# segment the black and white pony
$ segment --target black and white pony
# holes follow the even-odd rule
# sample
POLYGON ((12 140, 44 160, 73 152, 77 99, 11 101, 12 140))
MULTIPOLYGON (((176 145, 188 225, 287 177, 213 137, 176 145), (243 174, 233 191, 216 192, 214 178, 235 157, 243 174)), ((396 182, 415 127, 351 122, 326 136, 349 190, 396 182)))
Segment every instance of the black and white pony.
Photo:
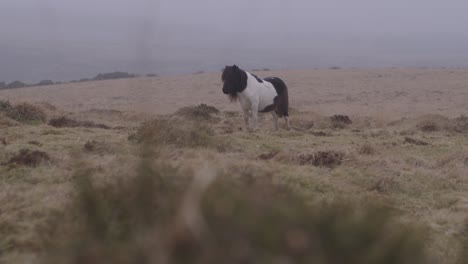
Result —
POLYGON ((257 124, 257 118, 258 112, 271 112, 273 116, 275 130, 278 130, 278 117, 284 117, 286 121, 286 125, 288 130, 290 129, 288 111, 288 92, 287 87, 283 81, 276 77, 270 77, 261 79, 254 75, 241 69, 234 64, 233 66, 226 66, 222 74, 223 88, 223 93, 230 96, 231 101, 239 100, 243 113, 244 123, 245 129, 250 130, 255 131, 257 124), (248 119, 250 110, 252 113, 252 128, 250 129, 248 119))

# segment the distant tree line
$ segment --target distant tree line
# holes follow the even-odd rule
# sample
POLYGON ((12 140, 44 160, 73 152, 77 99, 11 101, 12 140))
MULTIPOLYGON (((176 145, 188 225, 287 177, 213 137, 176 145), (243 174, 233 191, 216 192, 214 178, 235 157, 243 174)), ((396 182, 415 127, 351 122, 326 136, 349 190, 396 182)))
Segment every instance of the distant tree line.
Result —
MULTIPOLYGON (((100 73, 93 78, 86 78, 78 80, 74 80, 70 81, 71 83, 82 82, 92 81, 107 80, 122 79, 135 78, 140 76, 136 74, 132 74, 125 72, 111 72, 109 73, 100 73)), ((54 82, 51 80, 43 80, 35 84, 27 84, 20 81, 14 81, 10 83, 0 82, 0 90, 5 89, 14 89, 27 87, 40 86, 45 86, 57 84, 61 84, 63 82, 54 82)), ((146 77, 157 77, 157 74, 147 74, 146 77)))

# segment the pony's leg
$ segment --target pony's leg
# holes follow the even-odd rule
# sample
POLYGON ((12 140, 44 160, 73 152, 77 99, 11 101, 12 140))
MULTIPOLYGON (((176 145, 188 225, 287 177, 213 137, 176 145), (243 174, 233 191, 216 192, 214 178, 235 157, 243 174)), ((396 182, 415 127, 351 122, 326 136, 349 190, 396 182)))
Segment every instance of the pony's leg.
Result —
POLYGON ((274 111, 271 112, 273 117, 274 123, 275 132, 276 131, 278 131, 278 116, 276 112, 274 111))
POLYGON ((249 120, 248 122, 249 116, 249 111, 247 110, 243 110, 243 111, 244 127, 245 131, 249 131, 249 120))
POLYGON ((257 126, 258 120, 258 102, 257 104, 253 104, 252 107, 252 131, 255 131, 257 126))
POLYGON ((290 129, 289 117, 287 116, 285 116, 285 118, 287 130, 291 130, 290 129))

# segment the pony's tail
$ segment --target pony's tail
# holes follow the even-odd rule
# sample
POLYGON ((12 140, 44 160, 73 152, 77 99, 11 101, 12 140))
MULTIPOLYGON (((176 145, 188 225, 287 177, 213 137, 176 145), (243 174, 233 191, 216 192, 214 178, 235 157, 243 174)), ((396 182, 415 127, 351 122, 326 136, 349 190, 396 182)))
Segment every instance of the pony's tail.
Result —
POLYGON ((273 84, 274 87, 277 92, 278 96, 274 99, 275 107, 276 105, 275 111, 279 117, 288 116, 289 116, 289 104, 288 89, 286 85, 281 79, 274 77, 270 78, 266 78, 267 81, 273 84))

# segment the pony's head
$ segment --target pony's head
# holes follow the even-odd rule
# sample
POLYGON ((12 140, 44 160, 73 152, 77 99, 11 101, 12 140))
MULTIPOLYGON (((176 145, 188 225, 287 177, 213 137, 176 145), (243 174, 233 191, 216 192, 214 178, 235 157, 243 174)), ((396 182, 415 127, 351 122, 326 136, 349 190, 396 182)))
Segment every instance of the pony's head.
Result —
POLYGON ((246 72, 241 69, 238 66, 234 65, 232 66, 226 66, 222 74, 223 88, 222 90, 224 94, 229 95, 229 98, 233 101, 237 99, 237 93, 242 92, 247 86, 247 76, 246 72))

